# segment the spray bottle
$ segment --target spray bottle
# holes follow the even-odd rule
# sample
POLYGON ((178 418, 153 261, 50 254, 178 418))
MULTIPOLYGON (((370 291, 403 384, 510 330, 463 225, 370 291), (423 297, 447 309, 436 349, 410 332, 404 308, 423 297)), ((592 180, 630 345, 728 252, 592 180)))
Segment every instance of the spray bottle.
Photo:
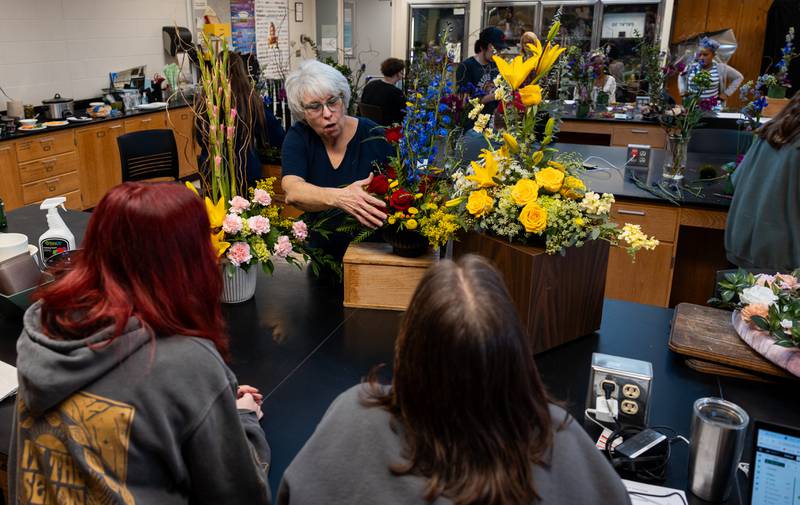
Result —
POLYGON ((39 237, 38 245, 42 264, 46 264, 47 260, 56 254, 75 249, 76 245, 73 233, 69 230, 58 211, 59 205, 66 211, 64 204, 66 200, 65 197, 52 197, 44 200, 40 205, 40 209, 47 210, 47 216, 48 230, 39 237))

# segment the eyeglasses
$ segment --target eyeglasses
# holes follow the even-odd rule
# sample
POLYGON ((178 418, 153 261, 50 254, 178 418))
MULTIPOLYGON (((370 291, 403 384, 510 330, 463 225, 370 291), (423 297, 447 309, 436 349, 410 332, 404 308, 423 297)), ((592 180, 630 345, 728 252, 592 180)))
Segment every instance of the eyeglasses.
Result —
POLYGON ((322 114, 324 107, 327 107, 330 112, 334 113, 339 111, 343 102, 343 98, 340 94, 329 99, 323 103, 315 102, 303 105, 303 109, 311 116, 318 116, 322 114))

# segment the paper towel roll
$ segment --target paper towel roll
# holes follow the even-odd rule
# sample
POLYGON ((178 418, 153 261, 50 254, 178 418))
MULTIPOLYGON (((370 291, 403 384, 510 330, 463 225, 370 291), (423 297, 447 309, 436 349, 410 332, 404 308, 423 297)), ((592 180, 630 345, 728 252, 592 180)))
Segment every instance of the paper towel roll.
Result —
POLYGON ((23 102, 19 101, 7 101, 6 104, 7 108, 6 112, 7 116, 11 117, 20 118, 24 117, 24 111, 23 102))

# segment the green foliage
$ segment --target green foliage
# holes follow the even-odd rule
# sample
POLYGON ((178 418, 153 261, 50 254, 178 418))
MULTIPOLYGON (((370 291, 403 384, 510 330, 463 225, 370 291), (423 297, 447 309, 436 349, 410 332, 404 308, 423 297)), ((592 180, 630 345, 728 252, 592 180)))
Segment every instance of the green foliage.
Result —
POLYGON ((743 290, 753 286, 755 283, 755 275, 740 268, 737 272, 727 273, 722 281, 718 282, 718 297, 714 297, 708 300, 709 305, 721 308, 730 309, 738 308, 740 303, 739 296, 743 290))

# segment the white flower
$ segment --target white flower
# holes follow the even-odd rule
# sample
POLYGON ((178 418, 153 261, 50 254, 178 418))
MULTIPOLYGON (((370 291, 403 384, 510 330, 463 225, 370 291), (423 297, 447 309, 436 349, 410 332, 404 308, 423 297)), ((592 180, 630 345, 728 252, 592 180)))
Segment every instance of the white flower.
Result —
POLYGON ((769 306, 773 305, 777 301, 778 297, 773 292, 770 288, 756 285, 743 290, 740 296, 740 301, 744 304, 748 305, 755 304, 759 304, 769 306))
POLYGON ((483 133, 483 132, 491 118, 491 115, 487 114, 480 114, 477 119, 473 128, 477 133, 483 133))
POLYGON ((794 321, 785 319, 780 322, 781 327, 785 330, 786 330, 790 331, 793 327, 793 322, 794 321))

